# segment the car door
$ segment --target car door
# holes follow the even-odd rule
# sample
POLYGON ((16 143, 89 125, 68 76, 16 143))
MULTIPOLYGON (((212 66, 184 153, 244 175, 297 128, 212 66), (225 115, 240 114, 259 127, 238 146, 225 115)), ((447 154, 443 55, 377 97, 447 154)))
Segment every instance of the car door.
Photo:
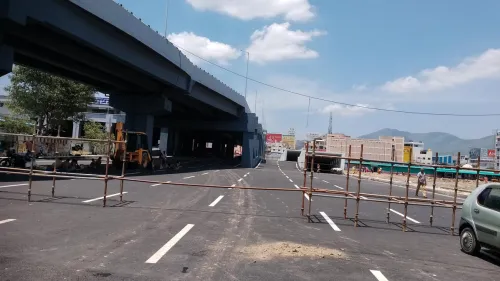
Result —
POLYGON ((487 244, 496 247, 500 247, 500 239, 499 235, 500 231, 500 186, 491 186, 493 187, 486 188, 478 197, 472 208, 472 215, 476 228, 478 239, 481 243, 487 244))

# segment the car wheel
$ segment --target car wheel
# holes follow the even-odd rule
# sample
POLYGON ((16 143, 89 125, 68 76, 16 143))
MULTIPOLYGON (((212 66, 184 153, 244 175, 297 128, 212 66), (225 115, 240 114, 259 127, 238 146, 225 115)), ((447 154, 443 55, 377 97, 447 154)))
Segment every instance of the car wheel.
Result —
POLYGON ((479 253, 480 249, 481 248, 474 232, 471 227, 466 227, 461 231, 460 236, 460 241, 461 249, 466 253, 472 255, 476 255, 479 253))

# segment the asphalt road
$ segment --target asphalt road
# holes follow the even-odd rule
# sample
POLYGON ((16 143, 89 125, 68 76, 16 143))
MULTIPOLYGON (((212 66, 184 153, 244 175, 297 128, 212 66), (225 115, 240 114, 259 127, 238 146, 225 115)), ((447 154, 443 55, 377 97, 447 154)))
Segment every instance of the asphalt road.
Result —
MULTIPOLYGON (((485 252, 481 257, 471 257, 461 252, 457 236, 450 236, 451 210, 436 208, 434 228, 429 226, 430 208, 410 206, 408 210, 409 222, 408 232, 401 231, 402 206, 391 206, 390 223, 386 223, 388 204, 361 201, 359 211, 360 227, 354 227, 355 201, 348 201, 348 219, 343 218, 344 200, 313 196, 311 204, 311 222, 301 215, 302 193, 296 191, 303 183, 303 176, 291 162, 266 163, 255 169, 242 169, 216 163, 206 163, 183 167, 177 174, 135 175, 134 178, 165 182, 180 182, 204 185, 235 186, 231 189, 177 186, 162 184, 124 182, 124 202, 119 202, 119 181, 109 181, 107 208, 102 208, 103 182, 86 180, 57 180, 54 199, 50 196, 51 180, 33 182, 31 203, 26 202, 27 185, 25 181, 0 182, 0 280, 500 280, 500 263, 497 256, 485 252), (237 189, 251 186, 285 188, 290 191, 265 191, 237 189)), ((320 173, 313 181, 314 186, 339 190, 346 187, 346 177, 320 173)), ((388 194, 388 185, 362 180, 362 192, 388 194)), ((393 194, 404 195, 404 189, 395 187, 393 194)), ((357 187, 357 180, 350 180, 350 191, 357 187)), ((310 201, 304 197, 306 211, 310 201)))

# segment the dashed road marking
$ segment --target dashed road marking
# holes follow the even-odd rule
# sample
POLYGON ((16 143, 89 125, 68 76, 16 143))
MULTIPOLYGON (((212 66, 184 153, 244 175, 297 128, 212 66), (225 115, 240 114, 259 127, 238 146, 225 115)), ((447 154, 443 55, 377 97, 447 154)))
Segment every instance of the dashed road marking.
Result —
POLYGON ((242 178, 241 178, 237 181, 240 182, 244 179, 242 178))
POLYGON ((204 173, 201 174, 203 175, 208 175, 210 173, 206 172, 204 173))
POLYGON ((221 170, 217 170, 215 171, 213 172, 215 173, 220 171, 221 170))
MULTIPOLYGON (((308 195, 309 194, 304 193, 304 196, 306 199, 311 201, 308 195)), ((300 189, 300 187, 299 186, 295 184, 294 186, 298 189, 300 189)))
POLYGON ((333 229, 335 231, 341 231, 339 227, 325 214, 327 213, 321 212, 320 213, 325 219, 333 229))
POLYGON ((170 181, 168 181, 164 183, 160 183, 151 185, 151 187, 154 187, 159 186, 163 184, 167 184, 172 182, 170 181))
MULTIPOLYGON (((237 184, 232 184, 231 187, 235 187, 236 185, 237 184)), ((233 188, 228 188, 231 189, 233 188)))
POLYGON ((8 219, 0 221, 0 224, 2 224, 14 221, 17 219, 8 219))
POLYGON ((325 180, 321 180, 324 181, 322 182, 329 183, 329 182, 325 180))
POLYGON ((260 160, 258 164, 255 168, 256 169, 258 169, 260 165, 262 160, 260 160))
POLYGON ((374 270, 370 270, 370 271, 375 277, 378 281, 388 281, 388 279, 380 272, 382 271, 374 270))
MULTIPOLYGON (((390 211, 399 215, 403 217, 404 217, 404 214, 401 213, 392 209, 389 209, 390 211)), ((414 219, 407 216, 406 217, 407 219, 418 224, 420 224, 420 222, 414 219)))
POLYGON ((182 178, 184 179, 188 179, 196 177, 194 176, 189 176, 187 177, 182 178))
POLYGON ((194 227, 194 224, 188 224, 170 240, 154 254, 144 263, 152 263, 154 264, 158 262, 176 243, 194 227))
POLYGON ((8 185, 0 186, 0 188, 12 187, 23 186, 27 186, 28 184, 29 183, 25 183, 21 184, 16 184, 8 185))
MULTIPOLYGON (((95 201, 101 200, 105 198, 103 197, 105 196, 96 198, 83 201, 81 202, 84 203, 89 203, 95 201)), ((120 193, 114 193, 116 194, 107 195, 106 198, 114 197, 120 195, 120 193)), ((127 192, 123 192, 123 194, 129 193, 127 192)))
POLYGON ((344 188, 337 185, 334 185, 335 187, 340 189, 344 189, 344 188))
POLYGON ((210 207, 214 207, 224 196, 225 195, 220 195, 219 197, 212 202, 209 206, 210 207))
POLYGON ((366 197, 362 196, 359 197, 362 199, 368 199, 366 197))
POLYGON ((284 176, 288 179, 290 178, 286 175, 284 176))
POLYGON ((291 179, 288 180, 291 182, 293 182, 293 180, 291 179))
POLYGON ((298 189, 300 189, 300 187, 299 186, 295 184, 294 186, 298 189))

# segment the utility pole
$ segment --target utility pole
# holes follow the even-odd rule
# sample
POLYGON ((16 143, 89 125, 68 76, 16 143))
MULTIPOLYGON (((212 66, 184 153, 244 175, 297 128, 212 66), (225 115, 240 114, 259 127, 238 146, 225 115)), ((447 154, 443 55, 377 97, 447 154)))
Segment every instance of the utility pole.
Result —
POLYGON ((165 24, 164 37, 167 38, 168 23, 169 7, 169 0, 166 0, 166 15, 165 24))
POLYGON ((258 93, 256 89, 255 103, 254 108, 254 113, 257 114, 257 101, 258 93))
POLYGON ((245 90, 245 99, 247 96, 247 91, 248 79, 248 75, 249 61, 250 53, 247 51, 246 50, 247 56, 247 60, 246 71, 246 75, 245 90))
POLYGON ((330 110, 329 125, 328 130, 328 134, 332 134, 333 133, 332 130, 332 113, 330 110))

